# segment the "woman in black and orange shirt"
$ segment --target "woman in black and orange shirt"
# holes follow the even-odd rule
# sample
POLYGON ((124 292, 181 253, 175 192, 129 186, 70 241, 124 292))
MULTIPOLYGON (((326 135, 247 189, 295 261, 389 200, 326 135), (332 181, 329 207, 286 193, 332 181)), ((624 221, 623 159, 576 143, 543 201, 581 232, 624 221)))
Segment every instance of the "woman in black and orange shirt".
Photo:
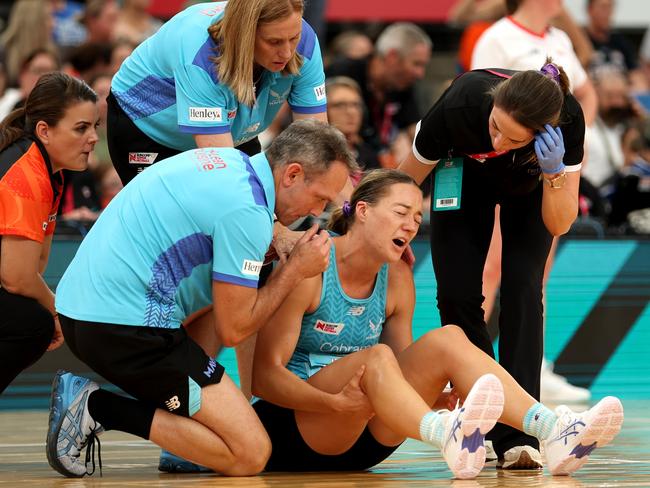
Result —
POLYGON ((85 83, 62 73, 55 72, 42 76, 22 107, 11 113, 0 125, 0 308, 0 356, 3 360, 3 366, 0 370, 0 393, 24 369, 33 363, 47 350, 53 350, 62 344, 63 338, 54 306, 54 295, 42 278, 49 255, 63 180, 61 169, 83 170, 87 167, 89 155, 97 141, 96 126, 98 122, 97 96, 85 83))

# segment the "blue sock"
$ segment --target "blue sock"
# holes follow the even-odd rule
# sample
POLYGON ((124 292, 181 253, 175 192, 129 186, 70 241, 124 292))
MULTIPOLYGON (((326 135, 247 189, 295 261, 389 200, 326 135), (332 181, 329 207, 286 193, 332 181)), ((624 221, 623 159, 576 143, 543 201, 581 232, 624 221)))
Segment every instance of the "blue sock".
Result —
POLYGON ((525 415, 523 422, 523 430, 525 433, 535 437, 540 440, 544 440, 549 437, 557 420, 557 417, 555 413, 541 403, 536 403, 530 407, 530 408, 525 415))
POLYGON ((442 447, 444 440, 445 417, 433 411, 426 413, 421 420, 419 429, 421 438, 422 440, 431 444, 438 448, 442 447))

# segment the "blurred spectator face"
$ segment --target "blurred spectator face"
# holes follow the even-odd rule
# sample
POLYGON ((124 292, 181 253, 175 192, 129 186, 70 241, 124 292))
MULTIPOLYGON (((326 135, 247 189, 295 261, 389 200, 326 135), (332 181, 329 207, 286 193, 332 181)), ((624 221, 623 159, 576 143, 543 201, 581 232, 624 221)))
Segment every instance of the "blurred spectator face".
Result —
POLYGON ((119 7, 115 1, 106 1, 102 8, 95 17, 91 17, 86 20, 89 33, 89 38, 96 42, 110 42, 112 39, 113 28, 119 17, 119 7))
POLYGON ((597 84, 597 89, 599 116, 607 125, 612 126, 625 121, 635 115, 631 103, 628 84, 624 76, 614 72, 601 76, 597 84))
POLYGON ((147 10, 151 4, 151 0, 124 0, 123 4, 125 8, 126 7, 131 7, 140 10, 147 10))
POLYGON ((112 49, 111 55, 111 73, 115 74, 119 69, 124 61, 134 50, 134 46, 126 42, 121 42, 112 49))
POLYGON ((614 0, 593 0, 591 4, 588 8, 588 13, 592 27, 598 30, 610 30, 611 20, 614 8, 614 0))
POLYGON ((112 166, 103 174, 100 181, 101 207, 104 209, 123 187, 118 174, 112 166))
POLYGON ((365 35, 360 33, 350 38, 344 50, 343 55, 350 59, 362 59, 368 57, 373 51, 373 42, 365 35))
POLYGON ((39 53, 28 63, 23 68, 19 76, 19 85, 21 90, 25 97, 30 93, 42 75, 59 69, 57 60, 47 53, 39 53))
POLYGON ((411 52, 404 56, 400 55, 396 50, 391 51, 385 56, 386 68, 386 75, 391 89, 400 91, 408 89, 417 81, 424 78, 427 65, 431 56, 431 51, 428 45, 422 44, 416 44, 411 51, 411 52))
POLYGON ((105 128, 107 113, 107 103, 106 99, 110 92, 111 80, 110 76, 101 75, 94 80, 91 87, 96 93, 98 97, 97 105, 99 113, 100 125, 105 128))
POLYGON ((363 111, 363 102, 359 94, 351 88, 344 86, 337 86, 328 90, 327 95, 328 100, 327 107, 327 111, 329 123, 341 131, 348 139, 357 136, 361 127, 363 111))

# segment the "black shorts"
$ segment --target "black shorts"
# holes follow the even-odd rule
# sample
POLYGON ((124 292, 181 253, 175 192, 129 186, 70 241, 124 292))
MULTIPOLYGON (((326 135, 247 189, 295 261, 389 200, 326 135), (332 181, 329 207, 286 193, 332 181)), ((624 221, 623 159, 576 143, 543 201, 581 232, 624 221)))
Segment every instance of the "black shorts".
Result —
POLYGON ((137 399, 182 416, 191 417, 200 407, 202 387, 220 382, 225 369, 217 362, 205 354, 202 348, 189 337, 183 327, 176 329, 118 325, 80 321, 58 314, 67 345, 74 354, 101 376, 137 399))
MULTIPOLYGON (((152 164, 178 154, 182 151, 165 146, 157 142, 141 131, 120 106, 112 91, 107 98, 107 143, 112 162, 124 186, 141 172, 152 164)), ((249 156, 261 153, 261 145, 257 137, 235 147, 249 156)))
POLYGON ((344 453, 336 455, 321 454, 311 449, 303 439, 298 429, 295 419, 294 410, 281 407, 259 399, 253 407, 269 435, 272 445, 272 454, 266 466, 265 471, 285 471, 293 472, 316 471, 359 471, 368 469, 389 457, 399 446, 385 446, 376 440, 367 427, 352 447, 344 453))

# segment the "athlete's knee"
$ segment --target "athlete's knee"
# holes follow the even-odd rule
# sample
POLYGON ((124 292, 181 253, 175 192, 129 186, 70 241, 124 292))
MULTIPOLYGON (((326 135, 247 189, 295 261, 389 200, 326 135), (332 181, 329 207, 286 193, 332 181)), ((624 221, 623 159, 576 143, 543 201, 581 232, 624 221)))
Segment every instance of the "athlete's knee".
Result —
POLYGON ((224 470, 224 474, 231 476, 251 476, 260 473, 265 467, 271 454, 271 442, 265 430, 261 428, 247 434, 238 438, 238 440, 230 445, 234 460, 233 464, 224 470))
POLYGON ((397 365, 397 361, 393 350, 387 344, 377 344, 368 349, 368 359, 366 365, 367 368, 383 368, 387 366, 397 365))
POLYGON ((463 329, 456 325, 452 324, 448 324, 443 327, 427 332, 421 339, 427 343, 427 347, 431 352, 433 357, 437 357, 451 350, 462 350, 463 346, 467 345, 469 341, 463 329))

